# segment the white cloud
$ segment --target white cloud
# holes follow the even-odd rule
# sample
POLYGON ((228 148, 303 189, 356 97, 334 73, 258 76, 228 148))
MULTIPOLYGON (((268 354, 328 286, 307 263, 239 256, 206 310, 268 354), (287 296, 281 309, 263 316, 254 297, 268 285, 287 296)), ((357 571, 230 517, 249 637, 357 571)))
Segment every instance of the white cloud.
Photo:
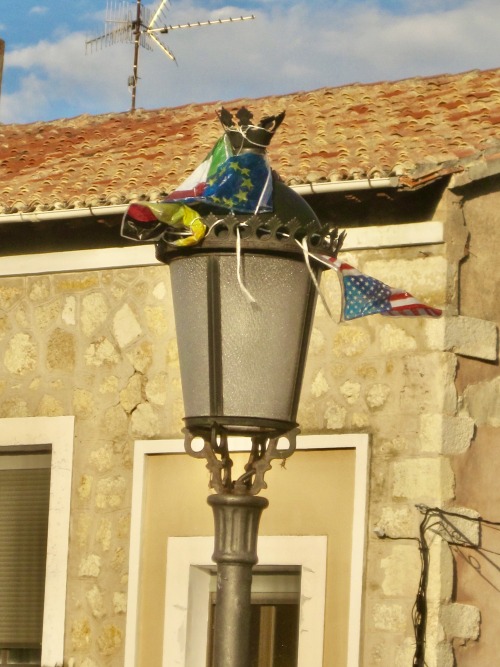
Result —
POLYGON ((31 14, 38 14, 38 15, 47 13, 48 11, 48 7, 44 6, 33 6, 29 11, 28 13, 31 14))
MULTIPOLYGON (((138 106, 153 108, 199 102, 278 94, 356 82, 367 82, 499 66, 496 28, 500 21, 500 4, 493 0, 435 0, 417 0, 420 11, 416 12, 414 3, 391 3, 400 7, 413 6, 412 14, 390 11, 391 2, 383 4, 384 9, 369 1, 269 2, 265 0, 221 8, 219 2, 186 0, 173 4, 167 15, 172 24, 225 16, 240 16, 256 12, 257 20, 226 25, 173 31, 161 37, 177 57, 178 67, 156 48, 151 53, 141 49, 139 64, 138 106)), ((131 103, 126 79, 132 72, 133 47, 129 44, 118 44, 85 56, 85 35, 73 33, 52 42, 40 42, 30 47, 11 51, 6 54, 6 67, 18 75, 17 91, 4 95, 0 108, 0 119, 4 122, 22 122, 61 115, 127 110, 131 103), (24 104, 32 88, 39 103, 24 104)))

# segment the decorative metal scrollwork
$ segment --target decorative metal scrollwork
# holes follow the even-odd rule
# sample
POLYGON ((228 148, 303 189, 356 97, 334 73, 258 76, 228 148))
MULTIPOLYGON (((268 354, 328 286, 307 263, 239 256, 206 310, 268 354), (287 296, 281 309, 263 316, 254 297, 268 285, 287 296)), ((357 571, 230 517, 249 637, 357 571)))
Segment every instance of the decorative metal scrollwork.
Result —
POLYGON ((293 430, 280 437, 269 438, 264 435, 258 435, 251 438, 251 451, 243 473, 236 480, 232 479, 233 462, 229 451, 228 436, 224 434, 218 434, 214 428, 209 439, 205 437, 203 447, 199 450, 193 449, 193 441, 196 436, 185 430, 185 451, 191 456, 198 458, 205 458, 207 462, 206 466, 210 473, 210 481, 209 486, 214 489, 216 493, 231 493, 237 495, 255 495, 268 486, 264 478, 266 472, 272 468, 271 462, 275 459, 284 460, 293 454, 296 448, 296 437, 298 429, 293 430), (285 449, 277 447, 281 438, 286 438, 289 446, 285 449))

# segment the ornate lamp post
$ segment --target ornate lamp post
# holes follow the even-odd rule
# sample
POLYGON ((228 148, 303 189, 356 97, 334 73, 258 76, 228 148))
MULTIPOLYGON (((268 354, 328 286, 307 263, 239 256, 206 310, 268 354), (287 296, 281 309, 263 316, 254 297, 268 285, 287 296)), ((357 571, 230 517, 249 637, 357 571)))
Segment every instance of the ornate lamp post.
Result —
MULTIPOLYGON (((283 459, 294 453, 297 430, 296 415, 316 300, 321 265, 309 266, 305 259, 303 243, 334 256, 340 243, 335 229, 321 225, 308 203, 272 174, 272 210, 250 214, 235 214, 204 203, 197 208, 209 233, 198 243, 187 247, 175 246, 168 231, 157 241, 157 258, 170 266, 185 413, 185 447, 188 454, 206 460, 210 475, 210 485, 216 492, 207 498, 214 514, 215 546, 213 558, 217 565, 217 589, 213 664, 217 667, 248 667, 252 567, 257 563, 257 538, 260 516, 269 501, 256 495, 266 484, 263 477, 274 459, 283 459), (234 476, 229 445, 231 435, 251 438, 251 452, 243 471, 234 476), (202 438, 203 448, 197 449, 192 445, 195 438, 202 438), (280 437, 288 441, 287 448, 277 448, 280 437)), ((239 113, 247 124, 234 125, 228 115, 222 118, 235 155, 263 154, 282 118, 265 119, 258 127, 247 123, 251 116, 239 113)))

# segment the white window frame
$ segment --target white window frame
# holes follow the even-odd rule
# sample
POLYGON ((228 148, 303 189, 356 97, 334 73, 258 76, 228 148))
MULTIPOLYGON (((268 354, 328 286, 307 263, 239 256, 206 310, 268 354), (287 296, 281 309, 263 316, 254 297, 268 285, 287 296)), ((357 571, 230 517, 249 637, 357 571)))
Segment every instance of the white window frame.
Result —
MULTIPOLYGON (((214 547, 213 537, 172 537, 168 539, 163 654, 162 667, 206 667, 207 634, 200 633, 199 628, 208 627, 208 605, 211 574, 209 568, 214 565, 211 558, 214 547)), ((327 536, 258 536, 258 551, 259 565, 301 566, 301 576, 298 666, 322 667, 323 655, 324 615, 326 586, 327 536)))
POLYGON ((51 451, 51 471, 46 570, 41 664, 50 667, 63 664, 64 654, 64 639, 69 539, 70 510, 73 452, 74 416, 54 417, 4 418, 0 419, 0 453, 16 449, 29 451, 30 446, 49 446, 51 451))
MULTIPOLYGON (((347 667, 358 667, 360 657, 362 602, 366 532, 366 517, 369 461, 369 434, 330 434, 297 436, 297 450, 316 450, 355 449, 355 464, 353 526, 351 556, 350 594, 347 667)), ((151 455, 180 453, 184 452, 184 441, 180 439, 173 440, 139 440, 134 443, 134 453, 129 566, 129 576, 124 667, 136 667, 141 540, 144 502, 146 457, 151 455)), ((232 443, 232 451, 247 451, 249 444, 247 438, 233 438, 232 443)), ((259 562, 263 563, 264 554, 260 552, 266 540, 262 535, 259 539, 259 562)), ((211 542, 210 555, 213 550, 213 538, 205 538, 211 542)), ((304 666, 311 667, 312 663, 308 659, 304 666)), ((187 667, 183 662, 177 662, 179 667, 187 667)), ((206 559, 204 555, 202 560, 211 563, 211 559, 206 559)))

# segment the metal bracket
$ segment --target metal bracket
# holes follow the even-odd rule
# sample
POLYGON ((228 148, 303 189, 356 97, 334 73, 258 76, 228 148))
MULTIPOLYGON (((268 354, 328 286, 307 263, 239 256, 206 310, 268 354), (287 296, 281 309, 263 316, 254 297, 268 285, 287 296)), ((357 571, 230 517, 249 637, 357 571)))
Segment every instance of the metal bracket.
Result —
POLYGON ((214 426, 210 438, 204 438, 204 444, 202 449, 198 450, 193 449, 192 443, 196 435, 185 429, 185 452, 195 458, 205 458, 207 462, 206 466, 210 473, 210 481, 209 486, 219 493, 232 493, 236 495, 256 495, 263 489, 268 487, 264 479, 265 473, 272 468, 271 462, 275 459, 284 460, 293 454, 296 448, 296 436, 300 430, 294 429, 283 435, 275 438, 269 438, 264 435, 253 436, 251 449, 248 461, 244 468, 245 472, 233 482, 232 477, 233 462, 230 455, 227 435, 218 433, 214 426), (289 447, 282 449, 277 447, 281 438, 287 438, 289 447))

